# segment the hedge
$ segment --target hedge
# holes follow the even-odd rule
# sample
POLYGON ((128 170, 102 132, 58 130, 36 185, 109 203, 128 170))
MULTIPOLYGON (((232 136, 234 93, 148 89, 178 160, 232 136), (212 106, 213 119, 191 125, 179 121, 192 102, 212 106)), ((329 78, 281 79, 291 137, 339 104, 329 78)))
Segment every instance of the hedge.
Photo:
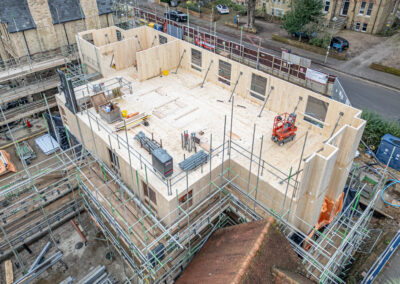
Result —
POLYGON ((398 137, 400 137, 400 121, 390 121, 385 119, 379 114, 375 112, 368 110, 363 110, 361 117, 362 119, 366 120, 366 126, 362 138, 367 145, 372 146, 378 147, 381 141, 382 136, 388 133, 398 137))
POLYGON ((400 69, 384 65, 374 62, 368 66, 372 69, 387 73, 392 74, 398 76, 400 76, 400 69))
MULTIPOLYGON (((285 37, 282 37, 276 34, 273 34, 272 37, 273 40, 287 44, 316 53, 323 55, 327 54, 326 53, 326 49, 322 48, 302 42, 297 40, 293 40, 285 37)), ((330 52, 329 57, 330 57, 341 60, 346 60, 346 55, 342 53, 330 52)))

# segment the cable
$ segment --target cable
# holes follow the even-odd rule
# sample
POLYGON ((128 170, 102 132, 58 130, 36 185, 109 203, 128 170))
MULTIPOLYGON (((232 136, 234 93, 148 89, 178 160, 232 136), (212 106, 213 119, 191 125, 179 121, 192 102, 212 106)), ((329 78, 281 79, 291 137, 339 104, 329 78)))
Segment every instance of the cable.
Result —
POLYGON ((394 181, 388 185, 382 190, 381 194, 381 198, 383 202, 391 206, 400 208, 400 205, 393 204, 385 200, 383 195, 386 189, 395 184, 400 183, 400 180, 388 180, 390 181, 394 181))

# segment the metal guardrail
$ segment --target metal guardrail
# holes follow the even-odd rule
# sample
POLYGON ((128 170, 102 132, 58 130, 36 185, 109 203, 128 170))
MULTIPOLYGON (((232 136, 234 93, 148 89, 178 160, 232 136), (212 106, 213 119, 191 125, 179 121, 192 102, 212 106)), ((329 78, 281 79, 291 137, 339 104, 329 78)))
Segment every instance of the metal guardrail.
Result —
MULTIPOLYGON (((362 281, 361 284, 368 284, 373 283, 373 282, 379 274, 380 272, 389 260, 391 256, 395 253, 397 249, 400 244, 400 229, 395 236, 393 238, 387 247, 384 251, 377 259, 370 269, 367 274, 362 281)), ((399 269, 394 267, 393 267, 392 269, 399 269)))

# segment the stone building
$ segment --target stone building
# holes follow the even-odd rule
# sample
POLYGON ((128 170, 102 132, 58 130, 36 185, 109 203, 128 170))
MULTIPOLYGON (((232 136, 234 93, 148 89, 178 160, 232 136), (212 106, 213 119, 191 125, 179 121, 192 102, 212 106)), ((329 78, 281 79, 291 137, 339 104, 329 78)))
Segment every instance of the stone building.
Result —
POLYGON ((399 0, 342 0, 325 0, 324 11, 326 17, 331 23, 336 21, 341 27, 357 31, 375 34, 383 31, 392 26, 399 6, 399 0))
POLYGON ((260 0, 256 2, 256 9, 264 11, 266 14, 277 17, 282 18, 287 11, 290 10, 291 6, 291 1, 289 0, 260 0))
MULTIPOLYGON (((383 31, 392 26, 396 16, 397 11, 399 7, 400 0, 324 0, 324 5, 323 12, 330 27, 334 26, 337 29, 343 28, 350 29, 357 31, 375 34, 383 31)), ((256 0, 256 9, 265 11, 266 14, 277 17, 283 17, 285 13, 291 9, 291 0, 256 0)), ((247 5, 247 1, 243 0, 237 0, 237 4, 247 5)))
MULTIPOLYGON (((40 113, 44 111, 47 106, 51 108, 56 106, 54 95, 56 93, 59 80, 56 70, 61 69, 69 70, 69 75, 80 81, 79 72, 85 70, 77 63, 77 51, 75 34, 84 30, 102 28, 114 25, 112 0, 0 0, 0 103, 1 109, 4 113, 0 120, 0 127, 7 125, 12 128, 26 124, 26 120, 36 119, 40 113)), ((35 123, 40 124, 40 119, 35 123)))
POLYGON ((113 24, 112 13, 112 0, 84 0, 78 1, 66 0, 2 0, 0 3, 0 55, 3 62, 10 58, 21 57, 27 55, 31 56, 40 53, 75 44, 75 33, 89 29, 102 28, 113 24))

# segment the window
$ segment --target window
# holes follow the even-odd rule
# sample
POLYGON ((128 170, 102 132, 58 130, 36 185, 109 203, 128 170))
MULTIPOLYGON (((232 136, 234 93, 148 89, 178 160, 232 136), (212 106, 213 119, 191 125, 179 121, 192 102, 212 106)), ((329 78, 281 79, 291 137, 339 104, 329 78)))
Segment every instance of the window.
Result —
POLYGON ((193 202, 193 193, 191 189, 189 192, 180 198, 179 199, 179 206, 183 209, 185 210, 192 206, 193 202))
POLYGON ((361 26, 360 22, 356 22, 355 30, 358 31, 360 30, 360 26, 361 26))
POLYGON ((359 11, 359 15, 363 15, 365 11, 366 3, 367 2, 361 2, 360 8, 359 11))
POLYGON ((219 67, 218 80, 223 83, 229 85, 230 85, 231 75, 231 64, 227 62, 220 60, 219 61, 219 67))
POLYGON ((368 23, 367 25, 367 23, 363 23, 362 30, 362 32, 366 32, 367 30, 368 23))
POLYGON ((366 11, 366 16, 370 16, 372 12, 373 7, 373 3, 371 1, 368 6, 367 13, 366 11))
POLYGON ((191 51, 191 67, 196 70, 201 72, 202 62, 202 54, 201 52, 197 50, 192 48, 191 51))
POLYGON ((285 12, 281 9, 275 9, 275 13, 277 17, 283 17, 284 13, 285 12))
POLYGON ((350 0, 343 0, 341 9, 341 13, 339 13, 343 16, 346 16, 348 13, 349 8, 350 0))
POLYGON ((119 175, 120 175, 120 171, 119 162, 118 156, 110 149, 108 149, 110 161, 111 163, 111 167, 113 171, 119 175))
POLYGON ((159 44, 161 45, 162 44, 166 44, 168 41, 166 37, 161 35, 159 35, 159 44))
POLYGON ((120 41, 122 40, 122 35, 120 31, 118 30, 116 30, 116 32, 117 40, 120 41))
POLYGON ((326 117, 327 112, 329 105, 330 104, 319 99, 309 96, 307 100, 306 110, 305 113, 304 120, 309 122, 321 128, 323 128, 323 124, 320 122, 324 122, 326 117), (316 120, 312 119, 315 118, 316 120))
POLYGON ((281 9, 275 8, 271 8, 271 15, 278 17, 282 17, 284 15, 284 11, 281 9))
POLYGON ((282 0, 282 4, 285 4, 286 0, 282 0))
POLYGON ((330 0, 326 0, 325 2, 324 13, 328 13, 329 12, 330 4, 330 0))
POLYGON ((252 74, 251 86, 250 91, 251 96, 252 96, 260 100, 264 101, 265 94, 266 90, 267 79, 261 76, 254 74, 252 74))
POLYGON ((144 181, 142 181, 142 185, 144 196, 148 198, 154 205, 157 205, 156 194, 144 181))

